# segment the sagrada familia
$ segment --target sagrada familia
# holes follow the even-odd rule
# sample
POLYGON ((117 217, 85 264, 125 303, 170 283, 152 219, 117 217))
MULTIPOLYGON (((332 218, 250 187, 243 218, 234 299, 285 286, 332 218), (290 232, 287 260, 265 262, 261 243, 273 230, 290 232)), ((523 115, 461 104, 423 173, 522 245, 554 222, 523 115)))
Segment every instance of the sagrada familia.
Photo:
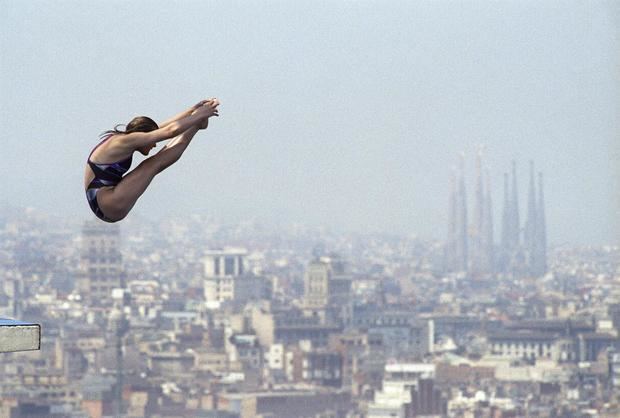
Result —
POLYGON ((475 197, 473 219, 469 223, 465 181, 464 156, 461 154, 459 170, 453 170, 450 198, 448 238, 445 249, 445 266, 447 272, 465 272, 472 278, 503 274, 515 277, 539 277, 547 272, 546 231, 542 172, 538 174, 536 183, 534 163, 530 160, 530 174, 526 217, 523 226, 520 220, 516 162, 512 161, 512 174, 504 173, 504 198, 501 225, 501 240, 497 244, 494 239, 494 233, 490 175, 488 169, 483 170, 482 151, 479 150, 476 157, 475 172, 475 197))

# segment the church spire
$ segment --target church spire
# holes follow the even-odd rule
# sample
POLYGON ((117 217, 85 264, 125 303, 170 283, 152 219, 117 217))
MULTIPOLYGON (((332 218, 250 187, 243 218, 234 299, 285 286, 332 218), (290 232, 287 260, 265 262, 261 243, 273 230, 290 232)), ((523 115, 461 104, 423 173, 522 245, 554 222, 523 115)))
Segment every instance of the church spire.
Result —
POLYGON ((468 271, 468 234, 467 209, 465 179, 464 155, 462 153, 460 157, 459 183, 457 197, 457 245, 456 243, 457 267, 459 271, 468 271))
POLYGON ((485 269, 485 234, 484 215, 485 211, 483 178, 482 171, 482 147, 480 146, 477 151, 475 164, 476 172, 475 195, 475 205, 474 209, 475 213, 473 221, 472 236, 471 266, 473 275, 481 274, 485 269))
POLYGON ((537 209, 536 198, 534 165, 533 161, 530 161, 530 173, 528 197, 528 206, 527 215, 524 232, 524 245, 527 255, 527 262, 529 269, 533 274, 536 269, 537 259, 537 209))
POLYGON ((504 197, 502 217, 501 246, 499 263, 498 267, 500 271, 508 271, 509 255, 511 251, 511 204, 509 188, 509 178, 508 173, 504 173, 504 197))
POLYGON ((511 229, 510 238, 510 245, 512 250, 516 250, 519 246, 520 242, 520 223, 519 210, 518 193, 517 180, 516 167, 516 163, 513 159, 512 164, 512 193, 510 205, 511 206, 510 215, 510 231, 511 229))
POLYGON ((451 174, 449 204, 449 215, 448 236, 447 245, 445 251, 445 259, 447 268, 450 270, 456 269, 456 250, 457 228, 457 190, 456 169, 453 165, 451 172, 451 174))
POLYGON ((537 259, 537 274, 542 275, 546 273, 547 269, 547 259, 546 250, 547 244, 546 227, 543 186, 543 174, 539 171, 538 177, 539 183, 538 188, 539 198, 538 196, 537 221, 537 225, 536 238, 538 250, 537 259))
POLYGON ((485 203, 483 228, 484 234, 484 245, 485 269, 490 273, 494 272, 494 234, 492 208, 491 187, 491 182, 489 170, 485 168, 485 203))

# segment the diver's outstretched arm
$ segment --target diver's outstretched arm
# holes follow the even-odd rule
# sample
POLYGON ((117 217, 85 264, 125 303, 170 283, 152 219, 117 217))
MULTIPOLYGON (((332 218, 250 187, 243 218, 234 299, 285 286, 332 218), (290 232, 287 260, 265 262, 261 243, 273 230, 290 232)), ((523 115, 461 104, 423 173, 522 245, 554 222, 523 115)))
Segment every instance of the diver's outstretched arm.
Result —
POLYGON ((142 147, 151 146, 161 141, 172 138, 184 132, 195 125, 202 125, 205 118, 218 115, 218 111, 219 101, 216 100, 212 101, 208 101, 188 116, 173 122, 162 128, 149 132, 136 132, 120 135, 116 138, 112 138, 110 145, 107 147, 114 147, 118 153, 130 153, 142 147))
POLYGON ((188 109, 170 118, 159 124, 159 127, 162 128, 176 121, 184 118, 191 115, 195 111, 199 108, 207 103, 207 101, 214 100, 215 98, 210 99, 202 100, 194 105, 188 109))
POLYGON ((179 135, 170 140, 158 153, 176 146, 178 148, 180 143, 184 145, 183 150, 187 147, 193 138, 200 128, 198 125, 196 125, 191 127, 179 135))

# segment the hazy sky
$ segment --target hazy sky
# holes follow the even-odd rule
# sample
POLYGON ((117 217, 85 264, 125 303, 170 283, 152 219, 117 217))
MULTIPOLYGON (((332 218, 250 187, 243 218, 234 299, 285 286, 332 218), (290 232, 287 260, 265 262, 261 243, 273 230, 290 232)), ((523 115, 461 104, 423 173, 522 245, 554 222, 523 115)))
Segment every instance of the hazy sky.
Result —
POLYGON ((447 1, 220 1, 39 1, 3 0, 0 15, 0 127, 3 134, 0 198, 14 204, 85 219, 93 218, 83 193, 84 161, 101 132, 142 113, 161 121, 205 97, 216 96, 222 100, 221 117, 213 121, 208 131, 198 135, 179 163, 158 176, 134 209, 138 214, 180 216, 200 212, 231 221, 252 217, 267 221, 300 222, 358 231, 388 231, 442 239, 446 237, 450 170, 464 151, 468 177, 470 214, 473 210, 474 157, 477 144, 486 145, 486 162, 493 177, 496 240, 500 230, 503 173, 515 158, 520 176, 521 219, 525 219, 529 159, 544 173, 548 235, 551 243, 594 244, 620 242, 620 2, 584 1, 479 2, 447 1))

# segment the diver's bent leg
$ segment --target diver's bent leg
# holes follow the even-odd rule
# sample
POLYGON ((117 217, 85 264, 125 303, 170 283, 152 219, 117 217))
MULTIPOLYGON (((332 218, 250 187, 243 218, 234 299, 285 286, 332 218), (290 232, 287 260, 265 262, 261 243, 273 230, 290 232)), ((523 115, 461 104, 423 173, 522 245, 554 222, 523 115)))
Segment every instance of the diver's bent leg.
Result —
POLYGON ((97 196, 97 200, 100 208, 107 218, 116 221, 123 219, 133 207, 139 198, 145 191, 155 176, 179 160, 181 156, 191 141, 196 132, 192 127, 190 129, 174 139, 170 143, 155 155, 145 160, 141 163, 121 180, 115 187, 107 189, 100 190, 97 196))
POLYGON ((144 161, 121 180, 115 187, 106 189, 101 189, 97 196, 97 201, 101 210, 105 216, 113 221, 118 221, 122 219, 126 216, 149 185, 154 177, 160 172, 159 166, 150 158, 144 161))

